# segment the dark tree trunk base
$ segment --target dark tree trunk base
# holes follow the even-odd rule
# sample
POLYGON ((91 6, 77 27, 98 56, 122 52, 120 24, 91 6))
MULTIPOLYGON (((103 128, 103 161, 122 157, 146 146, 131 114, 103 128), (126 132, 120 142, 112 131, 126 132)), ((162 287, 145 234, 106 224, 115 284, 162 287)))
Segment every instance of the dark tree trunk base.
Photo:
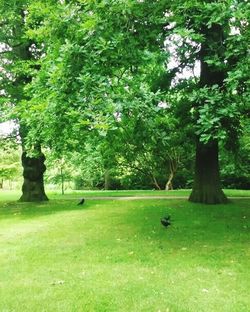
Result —
POLYGON ((38 151, 39 153, 37 157, 28 157, 26 153, 27 152, 23 152, 22 157, 23 172, 24 182, 22 188, 22 195, 19 200, 23 202, 31 202, 44 201, 48 201, 48 198, 45 193, 44 186, 43 175, 47 167, 44 165, 45 157, 39 147, 38 151))
POLYGON ((227 197, 225 195, 222 190, 216 192, 212 190, 211 191, 207 190, 206 191, 196 190, 193 189, 191 194, 189 198, 189 201, 196 203, 213 204, 220 204, 227 203, 228 201, 227 197))
POLYGON ((30 181, 26 179, 25 179, 22 187, 22 191, 23 193, 19 200, 19 201, 26 202, 46 201, 48 201, 48 198, 45 193, 43 183, 42 183, 38 181, 30 181))
POLYGON ((228 201, 225 195, 222 190, 220 182, 219 168, 218 155, 218 142, 215 140, 208 143, 209 144, 204 144, 198 141, 196 147, 196 153, 195 172, 194 183, 192 191, 188 201, 199 203, 210 204, 220 204, 225 203, 228 201))

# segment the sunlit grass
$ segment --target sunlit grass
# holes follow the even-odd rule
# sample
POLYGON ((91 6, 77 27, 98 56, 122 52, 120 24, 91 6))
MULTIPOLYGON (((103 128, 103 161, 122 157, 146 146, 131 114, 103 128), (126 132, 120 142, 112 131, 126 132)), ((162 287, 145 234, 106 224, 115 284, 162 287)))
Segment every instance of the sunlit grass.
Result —
POLYGON ((248 199, 233 200, 229 205, 209 206, 189 203, 185 200, 150 199, 129 201, 105 200, 86 200, 85 206, 77 206, 75 199, 66 196, 66 200, 52 200, 46 203, 34 204, 19 203, 11 201, 2 201, 0 205, 0 311, 88 311, 133 311, 220 312, 249 312, 249 213, 250 203, 248 199), (166 230, 160 223, 160 218, 169 213, 173 219, 173 225, 166 230))
MULTIPOLYGON (((88 191, 84 190, 80 191, 75 191, 69 190, 65 192, 65 195, 75 197, 75 195, 80 195, 88 197, 103 196, 101 197, 108 196, 118 196, 116 197, 122 196, 126 197, 127 196, 156 196, 156 197, 160 196, 167 197, 165 196, 174 197, 172 196, 181 197, 187 197, 190 195, 191 191, 190 189, 179 189, 177 190, 173 190, 169 191, 161 190, 160 191, 156 190, 122 190, 94 191, 88 191)), ((224 191, 227 196, 232 197, 250 197, 250 190, 237 190, 225 189, 224 191)), ((61 195, 61 191, 52 191, 54 192, 49 192, 52 197, 61 195)))
MULTIPOLYGON (((161 197, 181 197, 186 198, 190 195, 191 191, 190 189, 180 189, 178 190, 167 191, 161 190, 162 191, 154 190, 111 190, 107 191, 101 190, 66 190, 64 195, 62 195, 60 190, 47 190, 46 193, 50 199, 73 199, 77 200, 78 198, 85 197, 89 198, 90 197, 134 197, 139 196, 139 197, 143 196, 148 197, 148 196, 161 197)), ((9 200, 15 201, 19 199, 21 195, 20 191, 13 190, 9 191, 0 191, 0 201, 9 200)), ((224 191, 227 196, 232 197, 250 197, 250 190, 237 190, 225 189, 224 191)))

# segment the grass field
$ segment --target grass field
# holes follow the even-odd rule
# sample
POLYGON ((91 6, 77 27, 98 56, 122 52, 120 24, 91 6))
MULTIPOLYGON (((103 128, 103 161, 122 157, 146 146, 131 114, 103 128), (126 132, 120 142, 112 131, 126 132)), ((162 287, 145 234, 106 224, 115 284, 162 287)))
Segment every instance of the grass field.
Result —
MULTIPOLYGON (((43 311, 82 312, 158 311, 165 312, 246 312, 250 310, 249 293, 250 285, 249 254, 250 202, 249 198, 233 199, 226 205, 209 206, 189 203, 184 199, 144 199, 130 201, 124 200, 86 200, 85 206, 76 206, 77 193, 64 195, 50 194, 51 201, 44 203, 24 203, 14 202, 20 194, 13 192, 1 192, 0 198, 0 312, 38 312, 43 311), (160 218, 169 213, 173 219, 173 225, 167 229, 160 224, 160 218)), ((244 196, 237 191, 233 196, 244 196)), ((139 194, 132 191, 132 195, 139 194)))
MULTIPOLYGON (((192 190, 182 189, 179 190, 168 191, 146 190, 131 190, 97 191, 88 191, 84 190, 82 191, 78 191, 66 190, 64 195, 61 195, 61 190, 53 191, 48 190, 46 193, 50 199, 75 199, 83 197, 89 198, 92 197, 132 197, 141 196, 168 197, 174 197, 172 196, 181 197, 188 197, 192 190)), ((0 201, 9 200, 18 200, 21 195, 21 191, 0 191, 0 201)), ((232 197, 250 197, 250 190, 236 190, 226 189, 224 191, 227 196, 232 197)))

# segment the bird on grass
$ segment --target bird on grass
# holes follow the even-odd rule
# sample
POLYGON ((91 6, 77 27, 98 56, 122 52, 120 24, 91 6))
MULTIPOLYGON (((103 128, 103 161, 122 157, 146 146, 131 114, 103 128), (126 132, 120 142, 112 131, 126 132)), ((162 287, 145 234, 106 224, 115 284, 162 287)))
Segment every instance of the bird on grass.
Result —
POLYGON ((84 197, 83 199, 82 197, 80 201, 77 205, 83 205, 85 201, 84 197))
POLYGON ((171 220, 170 222, 171 216, 165 216, 167 217, 163 217, 161 220, 161 224, 167 228, 170 224, 171 226, 171 220))

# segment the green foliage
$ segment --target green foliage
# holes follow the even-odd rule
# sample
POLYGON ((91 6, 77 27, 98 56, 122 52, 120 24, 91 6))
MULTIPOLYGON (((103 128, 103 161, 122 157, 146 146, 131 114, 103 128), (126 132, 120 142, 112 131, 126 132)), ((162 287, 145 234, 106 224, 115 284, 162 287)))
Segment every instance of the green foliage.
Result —
POLYGON ((175 25, 172 29, 172 33, 179 36, 178 39, 180 43, 176 51, 180 63, 183 63, 183 53, 184 55, 184 63, 194 69, 195 61, 200 59, 200 45, 207 45, 207 54, 204 60, 210 70, 214 72, 214 76, 224 73, 225 77, 223 86, 219 85, 215 82, 210 85, 201 86, 199 79, 192 89, 181 85, 175 85, 176 93, 175 98, 173 91, 170 91, 170 95, 181 108, 184 104, 183 102, 189 103, 189 109, 183 111, 184 114, 190 113, 189 123, 193 123, 195 126, 194 130, 202 142, 206 143, 213 139, 218 139, 225 142, 227 146, 233 146, 239 138, 242 121, 246 116, 249 105, 247 99, 249 92, 249 85, 247 75, 249 71, 249 61, 247 45, 249 41, 249 30, 247 26, 249 19, 249 4, 241 1, 214 1, 210 2, 190 1, 176 1, 173 12, 170 18, 175 25), (223 38, 216 38, 216 32, 211 28, 222 27, 223 38), (208 29, 210 39, 204 37, 203 30, 208 29))
POLYGON ((31 146, 38 141, 54 151, 57 159, 68 152, 74 154, 82 161, 81 178, 85 183, 95 186, 102 180, 107 169, 126 178, 137 171, 154 179, 160 178, 159 173, 169 171, 169 162, 181 158, 189 158, 191 146, 189 142, 196 137, 205 144, 212 140, 220 140, 227 148, 236 150, 243 126, 249 116, 249 31, 249 4, 245 1, 230 0, 224 1, 208 1, 180 0, 167 2, 159 0, 133 1, 129 0, 113 1, 58 1, 54 0, 38 1, 22 1, 0 2, 1 21, 3 28, 0 37, 0 42, 7 43, 8 50, 1 53, 0 66, 5 69, 0 72, 4 91, 0 99, 4 106, 4 118, 13 117, 23 121, 26 127, 26 144, 31 146), (199 62, 209 75, 180 77, 183 72, 194 70, 199 62), (158 103, 166 103, 168 107, 162 110, 158 103))
POLYGON ((220 160, 221 164, 221 175, 223 186, 227 188, 244 189, 250 189, 250 165, 249 161, 250 147, 250 130, 248 124, 243 124, 243 134, 239 142, 238 148, 236 152, 228 152, 228 150, 222 149, 220 160))
MULTIPOLYGON (((236 139, 239 135, 240 124, 239 120, 241 115, 247 109, 245 97, 249 87, 246 83, 249 63, 246 53, 249 31, 246 25, 249 16, 245 13, 250 7, 245 1, 239 3, 230 1, 222 2, 177 1, 167 5, 160 1, 142 2, 123 1, 109 3, 102 1, 98 3, 77 1, 69 4, 61 3, 56 4, 48 1, 41 6, 42 10, 38 11, 35 5, 30 4, 26 35, 32 38, 38 37, 46 48, 40 71, 28 90, 34 99, 27 106, 33 113, 28 119, 29 124, 38 123, 38 127, 32 130, 31 135, 41 135, 47 143, 61 149, 73 148, 90 132, 95 130, 103 136, 112 126, 112 114, 117 112, 121 106, 137 105, 140 97, 138 90, 146 84, 155 90, 160 89, 164 92, 168 89, 176 71, 180 72, 185 68, 194 68, 195 62, 199 60, 200 46, 206 40, 201 30, 204 26, 212 30, 213 25, 219 25, 223 28, 224 38, 221 38, 221 44, 210 49, 211 53, 204 58, 207 65, 215 70, 225 71, 226 77, 224 87, 216 85, 199 87, 198 79, 190 90, 183 84, 178 83, 168 92, 172 105, 183 105, 184 100, 189 103, 189 125, 194 124, 194 130, 201 140, 206 143, 211 139, 218 139, 224 141, 232 136, 236 139), (177 46, 175 51, 178 67, 166 74, 164 63, 168 62, 169 50, 163 49, 165 37, 177 46), (60 136, 68 139, 58 141, 59 130, 60 136), (165 77, 163 82, 159 76, 165 77)), ((157 94, 153 100, 157 102, 157 94)))
POLYGON ((19 178, 21 174, 20 153, 20 151, 17 146, 13 146, 13 142, 9 142, 4 144, 3 148, 1 148, 0 153, 0 180, 14 180, 19 178))

